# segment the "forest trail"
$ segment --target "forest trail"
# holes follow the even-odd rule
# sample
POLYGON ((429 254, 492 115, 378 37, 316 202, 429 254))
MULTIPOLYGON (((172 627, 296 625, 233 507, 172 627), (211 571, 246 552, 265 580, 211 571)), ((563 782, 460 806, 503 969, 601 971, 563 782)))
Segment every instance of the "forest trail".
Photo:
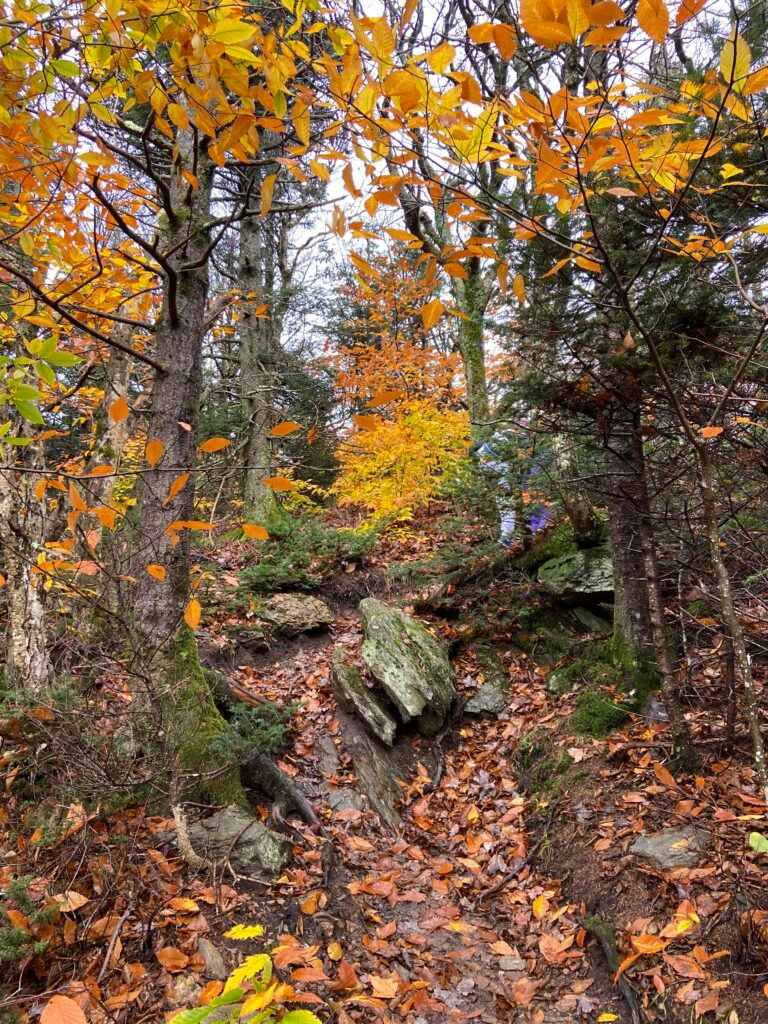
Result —
MULTIPOLYGON (((739 836, 728 824, 750 809, 749 780, 738 778, 738 768, 718 765, 717 801, 703 796, 702 779, 679 785, 661 764, 667 753, 665 727, 637 720, 607 743, 570 735, 566 725, 573 698, 548 694, 545 673, 520 651, 501 648, 512 684, 506 709, 493 721, 456 714, 439 744, 407 733, 395 744, 394 757, 404 776, 395 798, 402 824, 390 829, 361 797, 329 678, 333 649, 340 644, 354 661, 362 638, 354 600, 335 594, 337 616, 328 634, 300 637, 232 673, 238 684, 282 705, 297 701, 294 742, 278 761, 310 799, 328 835, 333 857, 316 831, 295 822, 296 860, 272 888, 238 884, 232 921, 265 924, 268 938, 284 943, 274 960, 290 980, 311 986, 337 1021, 405 1021, 411 1024, 475 1020, 495 1024, 559 1024, 582 1019, 634 1023, 647 1020, 689 1021, 694 1003, 704 1010, 732 998, 742 1024, 761 1020, 746 977, 738 994, 717 973, 732 968, 739 949, 738 916, 723 891, 721 870, 728 874, 728 845, 739 836), (693 819, 713 836, 716 854, 698 868, 663 873, 626 853, 636 836, 693 819), (614 986, 603 948, 583 927, 583 918, 597 913, 623 934, 621 960, 645 975, 614 986), (648 1015, 637 1016, 636 990, 644 993, 648 1015), (662 981, 662 967, 677 980, 674 988, 662 981)), ((470 644, 454 660, 461 708, 484 678, 470 644)), ((431 623, 450 643, 456 627, 444 621, 431 623)))

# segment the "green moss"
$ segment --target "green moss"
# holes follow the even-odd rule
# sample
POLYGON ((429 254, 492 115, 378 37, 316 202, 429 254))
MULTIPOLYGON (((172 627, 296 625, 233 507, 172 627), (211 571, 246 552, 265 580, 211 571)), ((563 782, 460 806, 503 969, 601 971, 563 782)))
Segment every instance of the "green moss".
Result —
POLYGON ((543 729, 536 727, 520 739, 516 756, 516 760, 520 781, 520 788, 531 794, 542 792, 551 792, 562 789, 570 782, 574 781, 570 771, 574 762, 571 756, 557 746, 551 736, 543 729))
POLYGON ((561 523, 552 530, 541 536, 536 540, 531 548, 516 560, 516 566, 532 577, 535 577, 540 566, 549 560, 571 554, 579 550, 570 523, 561 523))
POLYGON ((166 681, 170 701, 167 710, 169 722, 169 746, 178 756, 181 768, 191 774, 200 776, 195 789, 198 796, 216 803, 245 805, 245 798, 240 781, 238 767, 230 762, 221 752, 222 741, 231 730, 217 708, 200 662, 194 633, 183 625, 168 646, 166 681))
POLYGON ((595 738, 602 738, 621 725, 628 719, 631 709, 629 705, 617 702, 609 696, 608 692, 589 690, 580 695, 577 701, 576 710, 569 722, 570 727, 577 733, 591 736, 595 738))

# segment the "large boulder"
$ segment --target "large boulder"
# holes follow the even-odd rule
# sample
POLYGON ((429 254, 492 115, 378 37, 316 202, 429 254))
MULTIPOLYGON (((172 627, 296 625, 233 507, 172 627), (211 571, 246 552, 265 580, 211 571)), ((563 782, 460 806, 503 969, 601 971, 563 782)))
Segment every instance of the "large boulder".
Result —
POLYGON ((393 703, 404 724, 413 720, 422 735, 433 736, 441 729, 456 694, 452 668, 445 643, 433 635, 417 619, 374 598, 366 598, 359 604, 364 638, 362 653, 367 666, 393 703))
POLYGON ((235 871, 245 874, 262 873, 273 876, 280 874, 292 859, 293 843, 288 837, 269 829, 237 807, 229 806, 194 824, 189 829, 189 838, 195 852, 209 860, 228 859, 235 871))
POLYGON ((284 636, 296 636, 302 633, 307 633, 326 628, 333 622, 334 616, 327 604, 316 597, 290 593, 273 595, 258 609, 257 617, 269 630, 284 636))
POLYGON ((613 592, 613 564, 611 550, 607 545, 602 545, 592 548, 582 549, 547 561, 540 566, 538 572, 539 583, 554 596, 562 600, 568 600, 586 597, 596 598, 609 595, 613 592))
POLYGON ((492 718, 497 716, 506 708, 510 686, 510 679, 507 671, 497 652, 490 648, 481 647, 477 651, 478 664, 483 674, 484 680, 480 687, 467 702, 464 708, 465 713, 482 717, 492 718))
POLYGON ((377 699, 375 693, 366 686, 362 673, 355 667, 345 662, 343 648, 337 647, 334 651, 331 672, 331 679, 338 701, 345 710, 352 711, 361 718, 372 733, 388 746, 393 744, 397 725, 396 721, 381 705, 377 699))

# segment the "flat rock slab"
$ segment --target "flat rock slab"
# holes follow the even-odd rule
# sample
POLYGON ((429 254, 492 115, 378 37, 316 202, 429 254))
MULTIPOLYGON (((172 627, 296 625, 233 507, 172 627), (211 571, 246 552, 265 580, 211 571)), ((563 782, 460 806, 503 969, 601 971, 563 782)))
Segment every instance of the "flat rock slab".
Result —
POLYGON ((355 667, 345 662, 343 649, 335 648, 331 670, 331 680, 339 703, 348 711, 356 713, 363 721, 372 733, 388 746, 392 746, 394 740, 397 724, 395 720, 382 706, 377 699, 375 693, 366 686, 362 673, 355 667))
POLYGON ((327 604, 318 598, 299 594, 276 594, 271 597, 258 609, 257 618, 269 629, 284 636, 294 636, 327 628, 334 621, 334 616, 327 604))
POLYGON ((477 691, 467 702, 464 708, 465 713, 477 716, 491 718, 498 716, 506 707, 510 686, 510 678, 503 663, 496 651, 486 648, 478 648, 477 652, 478 662, 483 673, 485 680, 477 691))
POLYGON ((429 632, 419 620, 374 598, 366 598, 359 604, 364 638, 362 655, 371 673, 391 700, 403 723, 413 721, 422 735, 432 736, 440 731, 456 694, 452 668, 445 643, 429 632))
POLYGON ((189 837, 194 850, 202 856, 214 861, 227 858, 235 871, 248 874, 263 872, 269 875, 278 875, 286 868, 292 858, 293 842, 287 837, 269 829, 238 807, 227 807, 191 826, 189 830, 189 837))
POLYGON ((649 862, 658 868, 665 871, 677 868, 691 867, 695 865, 709 846, 710 840, 709 834, 690 825, 682 828, 668 829, 654 834, 639 836, 630 847, 630 853, 649 862))

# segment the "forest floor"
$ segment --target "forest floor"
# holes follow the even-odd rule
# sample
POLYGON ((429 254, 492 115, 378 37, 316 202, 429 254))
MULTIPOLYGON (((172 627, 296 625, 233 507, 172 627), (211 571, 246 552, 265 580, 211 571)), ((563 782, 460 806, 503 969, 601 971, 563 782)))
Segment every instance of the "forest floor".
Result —
MULTIPOLYGON (((40 992, 66 992, 86 1007, 89 1019, 143 1023, 162 1019, 221 990, 209 957, 219 951, 228 970, 249 954, 276 942, 275 965, 304 994, 305 1004, 327 1022, 564 1024, 571 1021, 760 1023, 768 1020, 768 897, 764 859, 749 848, 746 837, 764 818, 745 741, 726 760, 716 742, 716 724, 706 709, 719 703, 718 679, 702 679, 691 716, 705 761, 697 776, 670 771, 666 726, 636 718, 604 741, 574 735, 569 725, 574 697, 548 694, 545 670, 500 637, 483 637, 496 644, 512 680, 507 708, 493 721, 457 715, 437 742, 406 734, 397 741, 395 756, 404 778, 397 794, 400 827, 387 827, 374 812, 349 797, 357 785, 328 676, 334 644, 355 658, 361 641, 357 601, 368 593, 392 598, 374 557, 372 566, 337 577, 324 594, 337 615, 330 632, 298 638, 233 669, 232 678, 264 699, 296 706, 292 737, 277 760, 311 800, 326 834, 294 820, 295 860, 276 882, 191 870, 179 859, 165 820, 131 808, 110 816, 85 814, 75 803, 65 811, 73 825, 51 843, 19 834, 6 847, 3 881, 28 872, 30 906, 55 894, 61 912, 34 933, 49 940, 49 953, 24 964, 28 974, 0 1000, 2 1014, 40 1007, 40 992), (628 852, 636 836, 694 822, 710 841, 697 866, 661 872, 628 852), (597 914, 615 930, 623 980, 616 984, 603 948, 582 922, 597 914), (243 944, 222 937, 236 923, 264 925, 266 936, 243 944), (217 947, 204 963, 199 939, 217 947)), ((483 681, 473 645, 458 644, 455 665, 461 705, 483 681)), ((451 643, 461 627, 449 619, 429 623, 451 643)), ((210 626, 212 640, 222 642, 230 623, 222 617, 210 626)), ((224 551, 219 557, 224 575, 237 569, 224 551)), ((28 928, 34 917, 28 906, 15 923, 28 928)))

